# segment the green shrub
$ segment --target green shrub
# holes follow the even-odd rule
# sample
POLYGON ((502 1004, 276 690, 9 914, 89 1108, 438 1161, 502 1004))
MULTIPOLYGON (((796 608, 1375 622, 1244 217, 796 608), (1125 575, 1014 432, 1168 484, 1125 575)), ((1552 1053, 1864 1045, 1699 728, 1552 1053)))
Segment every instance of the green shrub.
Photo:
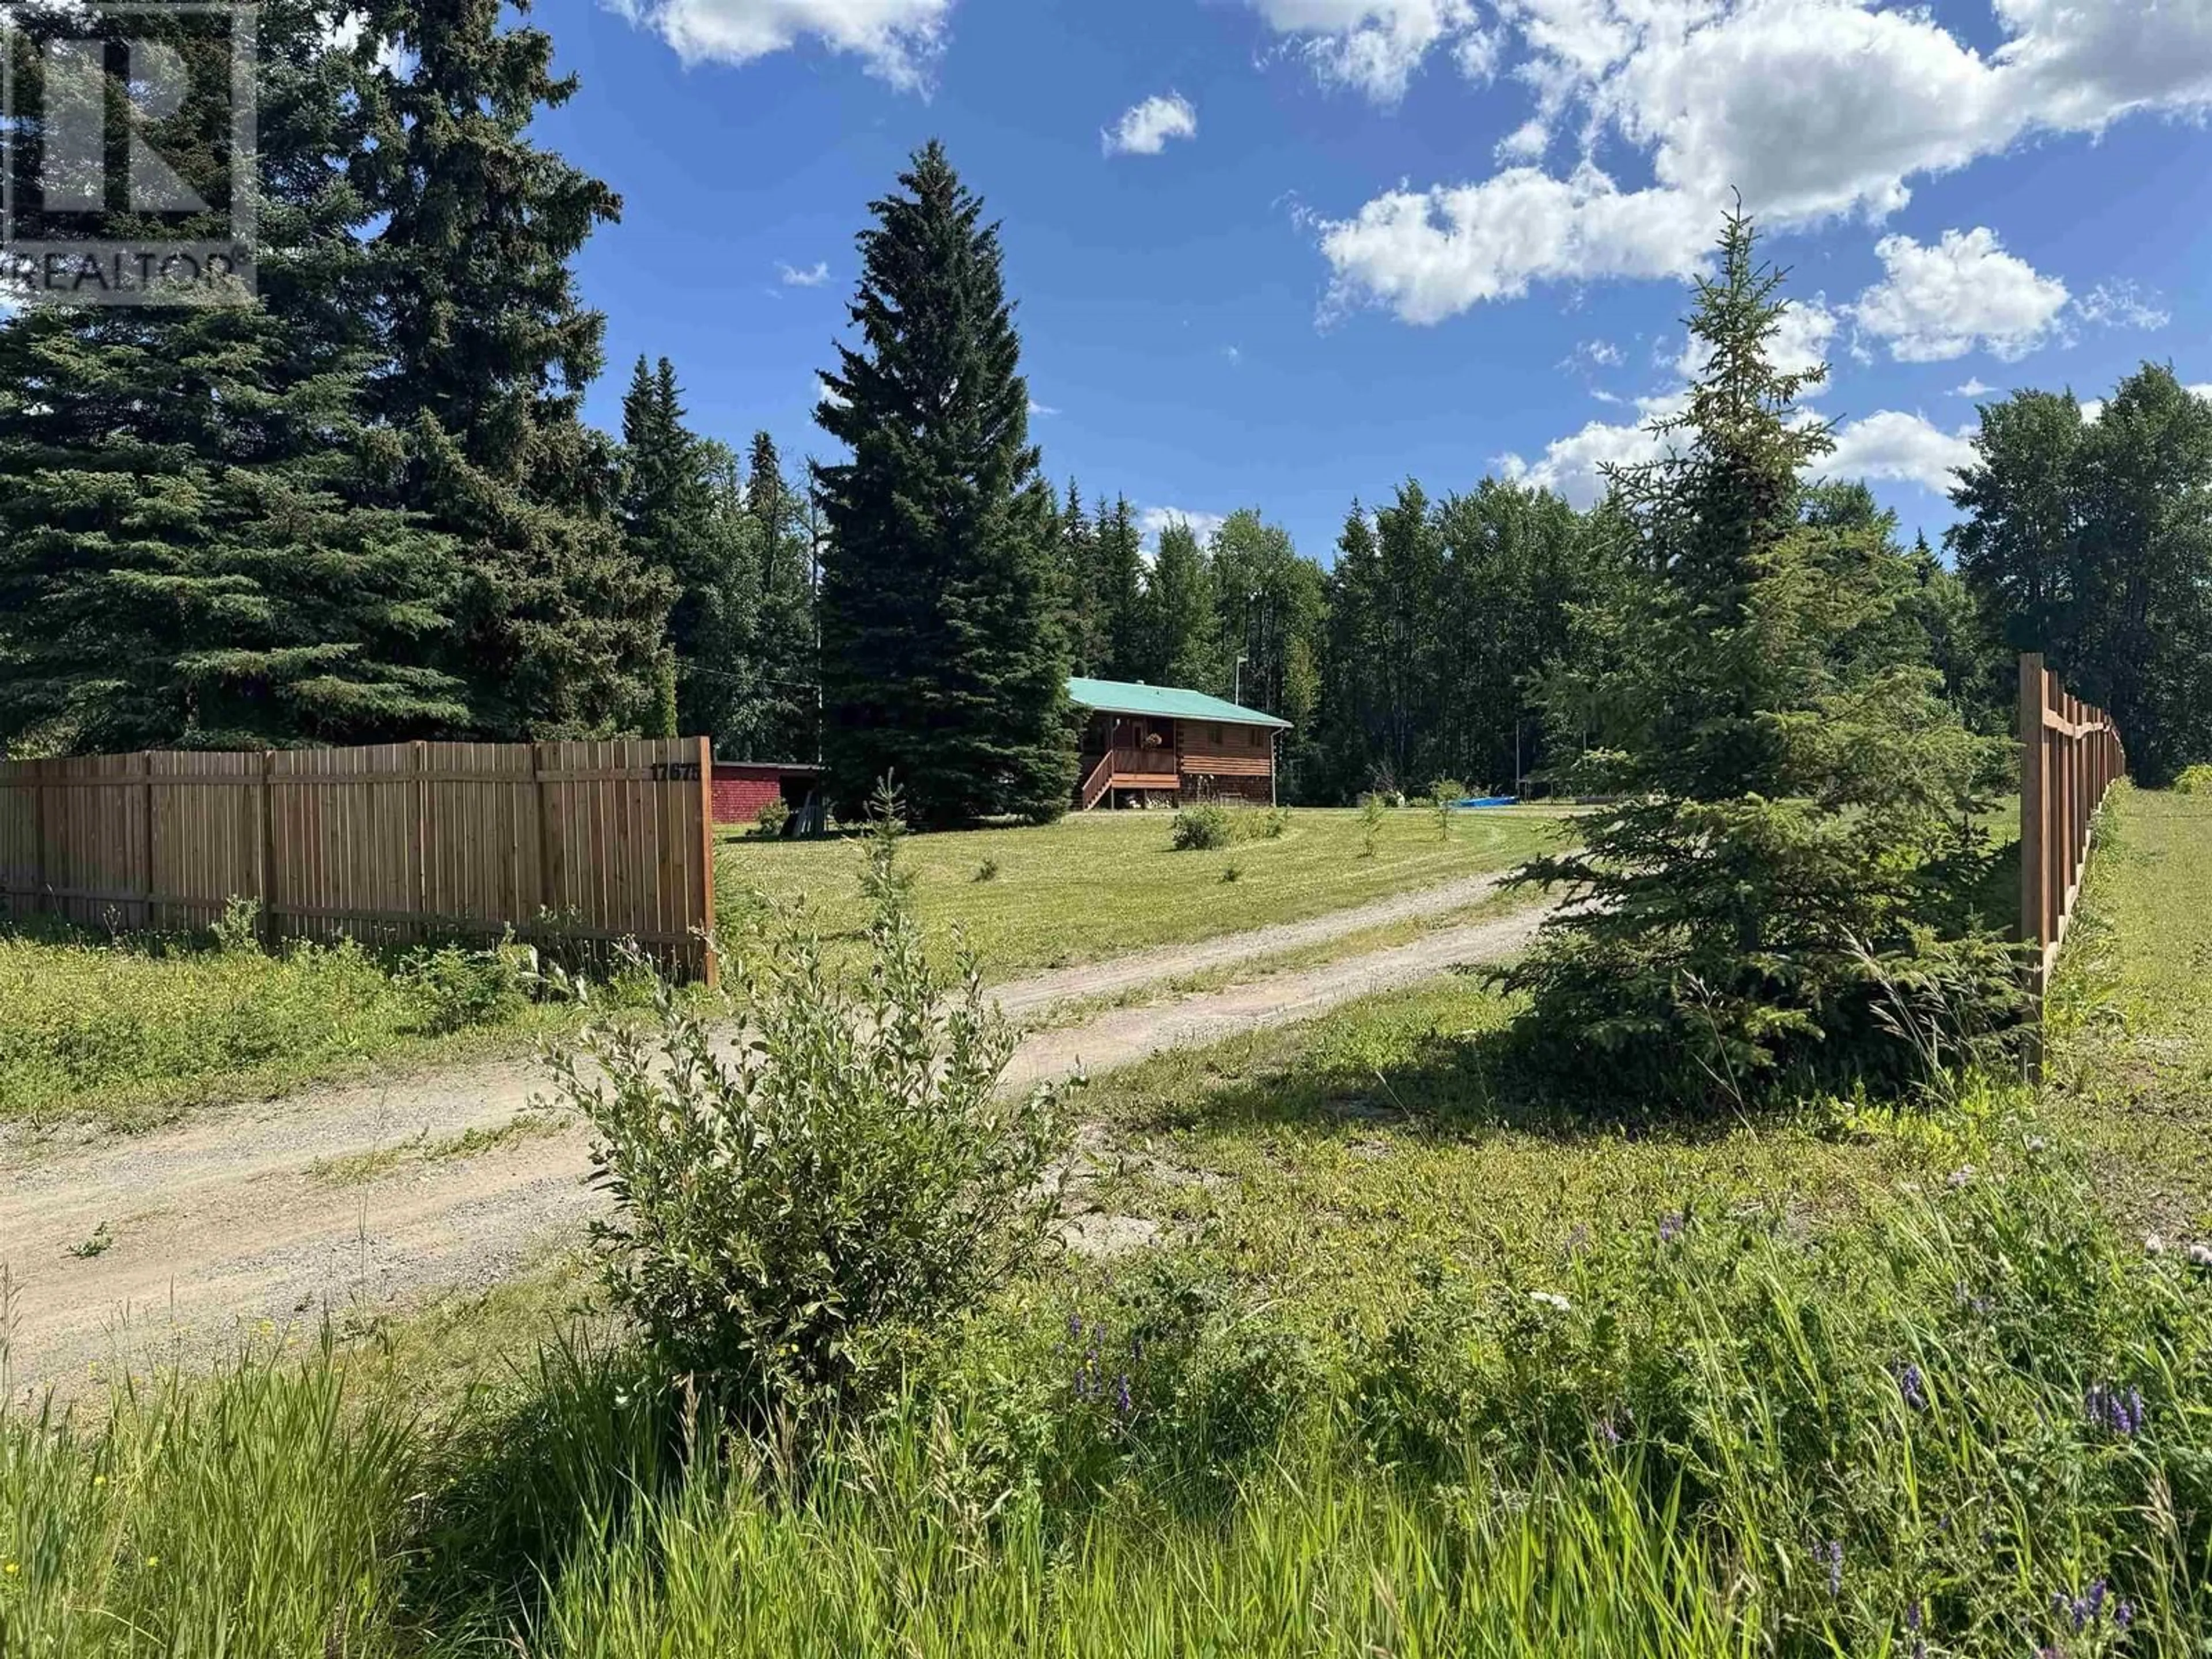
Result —
POLYGON ((995 857, 987 856, 979 864, 975 877, 976 883, 987 883, 996 880, 1000 873, 1000 864, 995 857))
POLYGON ((226 902, 222 916, 212 925, 211 933, 216 949, 225 953, 240 954, 259 951, 261 945, 260 921, 261 907, 258 901, 234 895, 226 902))
POLYGON ((1030 1258, 1057 1216, 1057 1186, 1046 1176, 1066 1142, 1061 1091, 1047 1087, 1002 1097, 998 1085, 1016 1043, 1016 1030, 982 994, 976 963, 966 957, 957 985, 930 963, 897 860, 901 825, 885 809, 870 841, 863 880, 873 905, 867 963, 853 975, 830 970, 813 936, 772 938, 750 953, 732 1015, 750 1040, 725 1059, 706 1026, 664 994, 657 1031, 598 1030, 559 1064, 561 1090, 598 1130, 595 1158, 616 1213, 593 1229, 611 1291, 672 1372, 697 1377, 733 1403, 817 1407, 866 1392, 916 1334, 967 1309, 1030 1258))
POLYGON ((2200 763, 2187 768, 2178 777, 2173 787, 2176 793, 2184 794, 2212 793, 2212 763, 2200 763))
POLYGON ((793 814, 791 806, 779 795, 770 799, 762 806, 755 819, 755 836, 759 839, 774 840, 781 838, 793 814))
POLYGON ((1362 857, 1372 858, 1376 855, 1379 835, 1386 821, 1388 807, 1381 793, 1371 792, 1361 798, 1359 804, 1362 834, 1362 857))
POLYGON ((515 942, 511 934, 495 946, 473 951, 457 945, 413 951, 404 962, 397 977, 421 1006, 417 1028, 427 1035, 447 1035, 475 1026, 501 1024, 517 1017, 526 1005, 538 968, 537 952, 515 942))
POLYGON ((1232 807, 1206 801, 1177 810, 1171 823, 1171 845, 1174 850, 1218 850, 1246 842, 1280 839, 1289 828, 1290 815, 1286 808, 1232 807))
POLYGON ((1207 802, 1184 807, 1175 812, 1171 825, 1171 845, 1174 850, 1218 850, 1231 845, 1236 837, 1230 810, 1218 804, 1207 802))

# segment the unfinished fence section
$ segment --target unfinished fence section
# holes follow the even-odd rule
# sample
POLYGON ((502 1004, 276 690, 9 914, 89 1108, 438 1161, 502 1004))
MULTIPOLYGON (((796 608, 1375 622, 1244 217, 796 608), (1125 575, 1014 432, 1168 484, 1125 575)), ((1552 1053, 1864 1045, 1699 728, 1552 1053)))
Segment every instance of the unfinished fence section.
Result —
POLYGON ((2022 880, 2021 939, 2031 947, 2030 969, 2039 1005, 2075 911, 2087 857, 2094 815, 2110 787, 2125 771, 2125 753, 2119 733, 2107 714, 2069 695, 2039 654, 2029 653, 2021 660, 2020 703, 2022 754, 2021 866, 2022 880))
POLYGON ((402 943, 514 930, 523 939, 610 942, 629 939, 686 972, 711 976, 714 963, 701 939, 713 932, 713 766, 707 740, 516 744, 433 743, 242 753, 162 752, 0 763, 0 915, 55 914, 85 925, 164 929, 206 927, 236 898, 257 902, 267 938, 360 939, 402 943))

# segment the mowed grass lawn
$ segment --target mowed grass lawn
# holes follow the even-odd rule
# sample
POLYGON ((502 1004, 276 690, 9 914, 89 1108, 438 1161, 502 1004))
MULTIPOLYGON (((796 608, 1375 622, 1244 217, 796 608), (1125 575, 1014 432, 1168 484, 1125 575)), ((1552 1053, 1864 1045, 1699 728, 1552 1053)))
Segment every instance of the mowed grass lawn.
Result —
MULTIPOLYGON (((1388 814, 1368 857, 1361 815, 1352 810, 1292 809, 1285 835, 1217 851, 1172 851, 1168 812, 1079 814, 1052 825, 914 836, 905 859, 916 875, 918 908, 933 942, 947 945, 958 930, 994 979, 1320 915, 1459 878, 1505 871, 1560 841, 1565 821, 1542 808, 1486 809, 1454 814, 1445 839, 1431 811, 1408 807, 1388 814)), ((744 915, 754 894, 787 903, 800 900, 826 940, 856 940, 866 913, 858 889, 859 850, 847 840, 769 843, 732 831, 720 841, 718 900, 723 915, 744 915)))
POLYGON ((2089 1149, 2107 1199, 2140 1226, 2174 1233, 2212 1234, 2212 796, 2142 792, 2123 783, 2100 824, 2100 841, 2054 993, 2051 1018, 2052 1097, 2089 1149))

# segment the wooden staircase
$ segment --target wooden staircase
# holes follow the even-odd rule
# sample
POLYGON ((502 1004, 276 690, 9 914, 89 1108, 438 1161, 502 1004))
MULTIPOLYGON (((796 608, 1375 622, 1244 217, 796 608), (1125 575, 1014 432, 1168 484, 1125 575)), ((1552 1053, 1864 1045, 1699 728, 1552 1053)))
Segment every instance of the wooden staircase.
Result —
POLYGON ((1092 810, 1109 791, 1115 773, 1115 757, 1114 751, 1110 750, 1101 756, 1097 765, 1081 784, 1079 792, 1079 811, 1086 811, 1092 810))

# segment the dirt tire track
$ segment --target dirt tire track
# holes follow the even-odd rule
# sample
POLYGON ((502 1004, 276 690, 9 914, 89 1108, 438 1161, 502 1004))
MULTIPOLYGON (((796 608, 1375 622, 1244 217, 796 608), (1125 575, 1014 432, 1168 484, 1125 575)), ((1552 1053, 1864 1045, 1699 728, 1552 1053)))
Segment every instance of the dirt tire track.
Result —
MULTIPOLYGON (((586 1185, 590 1133, 577 1123, 463 1158, 410 1158, 354 1187, 313 1173, 316 1162, 502 1127, 543 1099, 550 1081, 536 1062, 510 1058, 368 1086, 327 1088, 175 1129, 38 1159, 0 1175, 0 1264, 9 1267, 15 1299, 7 1367, 13 1387, 80 1384, 92 1368, 173 1358, 193 1364, 266 1322, 373 1313, 426 1291, 487 1286, 562 1242, 579 1242, 600 1201, 586 1185), (112 1243, 86 1260, 69 1254, 105 1222, 112 1243)), ((1081 1024, 1028 1036, 1010 1067, 1010 1085, 1118 1067, 1156 1053, 1310 1017, 1332 1006, 1516 952, 1534 932, 1541 913, 1530 909, 1437 929, 1408 944, 1167 1001, 1110 1011, 1081 1024)), ((1470 904, 1494 888, 1491 880, 1456 884, 1324 918, 1039 976, 999 988, 1001 1004, 1018 1017, 1073 999, 1104 995, 1470 904)))

